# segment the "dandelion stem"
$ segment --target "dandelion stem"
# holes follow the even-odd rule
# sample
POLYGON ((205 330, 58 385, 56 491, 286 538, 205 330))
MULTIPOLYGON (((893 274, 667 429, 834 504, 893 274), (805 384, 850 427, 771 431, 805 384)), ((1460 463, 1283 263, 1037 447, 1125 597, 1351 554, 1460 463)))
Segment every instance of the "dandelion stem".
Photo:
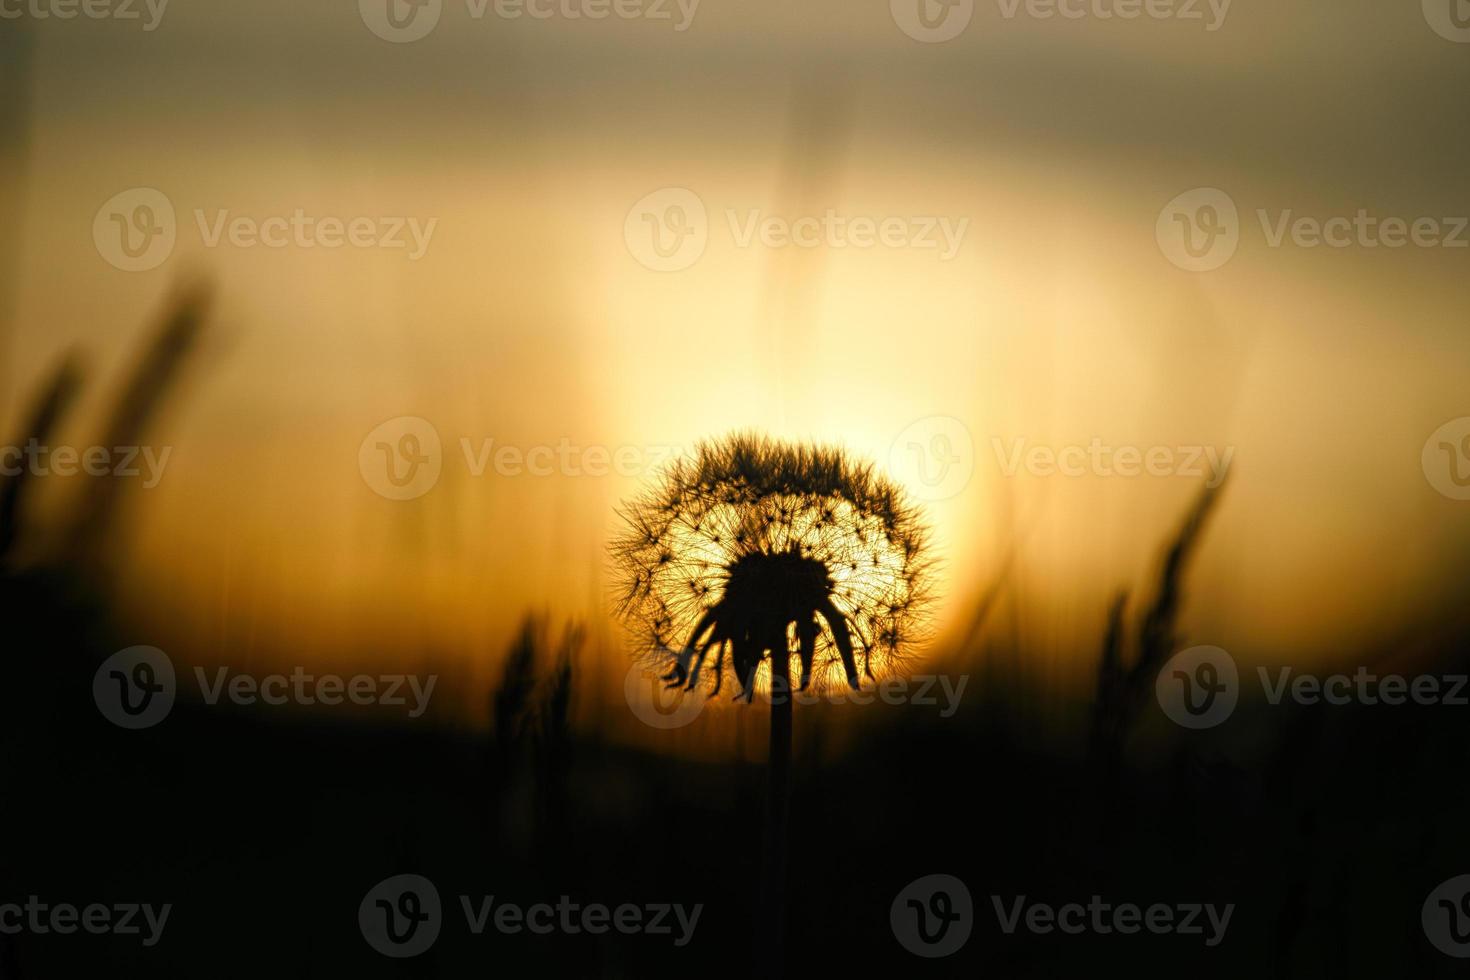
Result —
POLYGON ((787 835, 793 720, 789 657, 784 651, 772 651, 771 708, 768 772, 768 788, 763 863, 761 912, 769 918, 766 934, 769 939, 765 976, 780 977, 784 969, 787 860, 787 835))

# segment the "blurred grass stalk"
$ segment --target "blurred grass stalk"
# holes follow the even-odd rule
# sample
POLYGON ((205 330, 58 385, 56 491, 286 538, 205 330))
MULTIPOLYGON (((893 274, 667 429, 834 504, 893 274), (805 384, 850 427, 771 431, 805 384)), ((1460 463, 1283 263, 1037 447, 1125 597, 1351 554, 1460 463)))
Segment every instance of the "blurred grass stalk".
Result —
POLYGON ((7 21, 0 35, 0 173, 6 178, 0 181, 0 270, 0 394, 0 418, 7 409, 7 400, 15 390, 14 368, 9 351, 16 305, 16 289, 19 279, 24 226, 23 217, 27 196, 30 120, 32 40, 28 17, 7 21))

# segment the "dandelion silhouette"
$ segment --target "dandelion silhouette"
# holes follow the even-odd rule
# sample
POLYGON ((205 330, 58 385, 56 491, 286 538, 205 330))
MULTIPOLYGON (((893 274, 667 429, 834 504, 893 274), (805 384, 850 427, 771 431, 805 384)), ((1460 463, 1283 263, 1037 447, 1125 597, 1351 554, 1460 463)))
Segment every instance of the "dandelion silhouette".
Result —
POLYGON ((713 655, 707 682, 710 695, 720 692, 727 659, 746 702, 755 695, 758 668, 767 663, 772 691, 789 689, 791 658, 799 658, 800 689, 831 683, 838 671, 852 689, 893 670, 924 629, 928 566, 925 528, 898 488, 839 450, 737 435, 700 445, 691 459, 677 461, 647 493, 624 506, 625 529, 612 545, 619 581, 621 611, 639 636, 643 656, 659 663, 669 687, 698 688, 713 655))
POLYGON ((625 530, 613 543, 622 612, 639 636, 643 655, 661 670, 670 687, 697 690, 713 653, 708 694, 719 693, 728 659, 745 702, 754 697, 762 664, 768 665, 771 711, 767 799, 759 913, 769 921, 759 951, 765 976, 780 976, 784 957, 786 859, 792 734, 791 661, 799 660, 800 688, 829 683, 838 671, 851 689, 892 670, 923 629, 928 567, 926 532, 918 514, 896 487, 839 450, 779 442, 751 435, 736 435, 700 445, 691 459, 677 461, 649 491, 624 506, 625 530))

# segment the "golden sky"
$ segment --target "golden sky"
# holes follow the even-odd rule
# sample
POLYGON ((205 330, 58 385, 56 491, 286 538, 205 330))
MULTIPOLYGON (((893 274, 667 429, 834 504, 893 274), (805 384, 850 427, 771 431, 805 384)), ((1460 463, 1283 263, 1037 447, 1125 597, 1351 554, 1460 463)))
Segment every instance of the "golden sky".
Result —
POLYGON ((402 44, 377 38, 351 4, 252 3, 226 9, 172 0, 151 32, 125 21, 27 21, 0 44, 32 46, 28 138, 6 145, 13 275, 0 366, 0 413, 13 429, 25 391, 66 348, 85 349, 95 385, 67 439, 84 445, 104 396, 125 370, 146 321, 182 274, 202 270, 219 284, 219 318, 199 365, 155 439, 173 450, 163 480, 135 498, 130 594, 148 627, 209 657, 355 658, 462 650, 473 657, 527 606, 601 617, 612 510, 672 448, 739 428, 846 445, 931 498, 908 448, 943 431, 971 475, 927 504, 944 564, 940 625, 958 623, 1015 549, 1012 614, 1048 664, 1093 657, 1108 597, 1142 582, 1205 476, 1006 473, 1016 447, 1167 448, 1180 466, 1194 450, 1230 454, 1231 484, 1190 586, 1190 636, 1256 657, 1325 655, 1410 625, 1439 601, 1462 566, 1470 506, 1434 490, 1420 452, 1438 426, 1470 413, 1467 248, 1272 245, 1281 216, 1451 219, 1470 213, 1462 110, 1470 47, 1437 36, 1416 4, 1299 9, 1237 2, 1220 21, 1041 19, 982 2, 958 37, 933 45, 905 35, 886 3, 700 2, 682 32, 674 19, 507 19, 447 1, 430 35, 402 44), (432 228, 422 250, 209 242, 220 222, 295 215, 432 228), (414 500, 385 499, 358 467, 361 443, 381 422, 406 416, 427 419, 442 442, 438 482, 414 500), (1236 254, 1210 272, 1181 270, 1157 238, 1161 210, 1192 188, 1220 188, 1238 209, 1236 254), (134 187, 159 190, 174 210, 175 247, 157 268, 124 272, 93 241, 99 209, 134 187), (686 268, 651 269, 637 204, 666 219, 669 188, 692 193, 705 248, 686 268), (573 446, 579 470, 624 450, 624 475, 540 475, 473 470, 489 439, 492 449, 573 446), (761 237, 759 221, 805 219, 812 247, 761 237), (890 220, 897 245, 863 242, 858 219, 890 220), (829 212, 845 229, 812 231, 829 212))

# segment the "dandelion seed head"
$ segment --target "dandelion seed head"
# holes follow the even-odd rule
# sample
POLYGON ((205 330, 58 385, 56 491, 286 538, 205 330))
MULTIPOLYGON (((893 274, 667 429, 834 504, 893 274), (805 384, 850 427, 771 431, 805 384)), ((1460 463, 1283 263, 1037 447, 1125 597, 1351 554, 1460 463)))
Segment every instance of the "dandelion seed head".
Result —
POLYGON ((623 506, 624 528, 611 545, 620 612, 633 631, 641 655, 654 667, 670 670, 672 686, 718 690, 728 665, 746 698, 771 676, 771 657, 783 656, 791 677, 800 676, 802 685, 858 684, 862 676, 876 680, 897 670, 903 657, 926 636, 930 560, 921 516, 892 483, 838 449, 777 441, 751 435, 736 435, 700 444, 691 456, 673 462, 647 490, 623 506))

